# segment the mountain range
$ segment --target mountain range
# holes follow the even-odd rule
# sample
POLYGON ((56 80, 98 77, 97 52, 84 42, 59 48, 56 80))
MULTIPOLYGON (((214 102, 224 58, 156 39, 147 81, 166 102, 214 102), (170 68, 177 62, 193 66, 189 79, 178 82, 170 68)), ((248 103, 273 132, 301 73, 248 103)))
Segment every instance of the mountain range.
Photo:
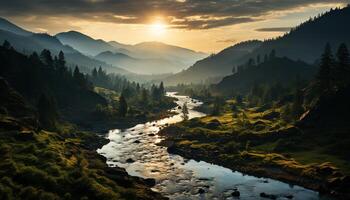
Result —
POLYGON ((279 57, 288 57, 295 61, 302 60, 310 64, 312 64, 319 58, 323 51, 326 44, 329 43, 333 48, 337 48, 340 43, 346 43, 349 47, 350 43, 350 27, 345 25, 350 19, 350 7, 333 9, 321 15, 316 16, 294 28, 289 32, 282 36, 264 41, 248 41, 231 46, 216 54, 203 59, 197 62, 187 69, 179 73, 163 79, 167 85, 172 85, 180 83, 198 83, 215 78, 215 80, 220 80, 225 76, 230 75, 233 67, 243 64, 253 57, 254 61, 259 56, 261 60, 273 50, 274 50, 279 57))
POLYGON ((89 72, 94 68, 100 66, 109 72, 119 73, 124 75, 139 74, 161 74, 178 72, 192 64, 197 60, 201 59, 207 56, 205 53, 197 52, 187 49, 158 42, 146 42, 133 45, 124 44, 114 41, 107 42, 100 39, 94 39, 91 37, 75 31, 59 33, 54 36, 44 33, 36 33, 28 31, 16 25, 5 19, 0 18, 0 40, 1 44, 5 40, 9 41, 13 47, 19 51, 29 54, 34 51, 39 52, 45 49, 49 49, 53 55, 57 55, 62 50, 65 54, 66 60, 70 66, 78 65, 84 72, 89 72))
POLYGON ((170 45, 159 42, 145 42, 133 45, 124 44, 114 41, 107 42, 100 39, 94 39, 81 33, 74 31, 70 31, 57 34, 56 37, 64 44, 69 45, 81 52, 112 65, 121 67, 122 68, 135 73, 146 74, 172 73, 180 71, 195 63, 197 61, 207 56, 207 54, 180 47, 170 45))

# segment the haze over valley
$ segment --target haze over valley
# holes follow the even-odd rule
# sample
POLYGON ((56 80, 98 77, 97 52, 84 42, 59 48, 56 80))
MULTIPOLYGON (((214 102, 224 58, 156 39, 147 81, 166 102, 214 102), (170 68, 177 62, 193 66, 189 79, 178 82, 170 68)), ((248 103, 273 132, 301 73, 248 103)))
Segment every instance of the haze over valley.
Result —
POLYGON ((197 200, 208 199, 229 200, 282 199, 342 200, 350 199, 350 51, 350 5, 348 0, 262 0, 258 1, 244 0, 207 1, 201 0, 131 0, 115 1, 111 0, 13 1, 0 1, 0 199, 43 200, 101 200, 122 199, 129 200, 182 199, 197 200))

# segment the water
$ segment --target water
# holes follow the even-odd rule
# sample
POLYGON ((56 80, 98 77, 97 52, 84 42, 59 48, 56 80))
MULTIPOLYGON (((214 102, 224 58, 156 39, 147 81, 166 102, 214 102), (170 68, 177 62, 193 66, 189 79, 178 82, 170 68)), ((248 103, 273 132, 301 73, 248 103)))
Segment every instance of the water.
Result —
MULTIPOLYGON (((163 139, 157 134, 161 127, 182 121, 181 111, 178 107, 171 110, 179 114, 160 120, 137 125, 129 129, 121 130, 117 129, 109 131, 107 136, 110 142, 97 151, 107 158, 107 164, 111 167, 117 166, 124 168, 130 175, 145 178, 154 178, 157 184, 152 189, 163 194, 171 199, 235 199, 231 194, 236 188, 241 193, 240 199, 259 199, 261 192, 277 195, 278 199, 287 199, 286 195, 293 195, 294 199, 326 199, 319 196, 317 192, 271 179, 261 178, 245 175, 239 172, 235 172, 227 168, 201 161, 187 160, 178 155, 169 154, 165 147, 156 145, 163 139), (200 194, 199 190, 205 190, 200 194)), ((181 106, 186 102, 189 110, 189 118, 201 117, 206 114, 192 110, 202 103, 185 96, 176 95, 176 93, 168 93, 168 96, 176 97, 178 99, 176 103, 181 106)))

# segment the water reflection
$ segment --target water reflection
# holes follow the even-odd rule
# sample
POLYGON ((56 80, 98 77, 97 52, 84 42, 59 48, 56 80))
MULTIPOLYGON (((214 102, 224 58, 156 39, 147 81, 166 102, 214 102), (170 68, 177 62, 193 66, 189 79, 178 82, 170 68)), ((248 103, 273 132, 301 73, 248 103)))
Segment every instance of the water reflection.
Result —
MULTIPOLYGON (((132 128, 124 130, 112 130, 108 133, 109 143, 97 151, 107 158, 107 164, 112 167, 117 166, 124 168, 131 175, 146 178, 155 178, 157 183, 153 189, 172 199, 234 199, 232 193, 236 190, 240 191, 240 199, 259 199, 260 193, 263 192, 277 195, 278 199, 286 199, 287 196, 297 199, 321 199, 316 192, 297 186, 293 186, 276 180, 259 178, 252 176, 248 176, 217 165, 210 164, 202 161, 186 160, 180 156, 169 154, 165 147, 155 145, 163 139, 157 134, 161 127, 182 121, 181 108, 178 107, 171 110, 179 114, 161 120, 138 125, 132 128)), ((189 110, 189 118, 200 117, 205 115, 192 109, 197 106, 202 103, 185 96, 181 96, 174 93, 167 94, 178 99, 177 104, 181 106, 186 102, 189 110)))

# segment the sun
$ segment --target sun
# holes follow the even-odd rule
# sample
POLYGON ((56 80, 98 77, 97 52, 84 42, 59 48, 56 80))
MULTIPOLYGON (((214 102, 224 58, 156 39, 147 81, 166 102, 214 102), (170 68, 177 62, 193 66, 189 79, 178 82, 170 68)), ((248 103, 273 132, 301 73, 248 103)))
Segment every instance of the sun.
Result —
POLYGON ((151 33, 158 36, 163 35, 166 31, 167 28, 165 24, 161 22, 154 22, 154 23, 150 25, 150 29, 151 33))

